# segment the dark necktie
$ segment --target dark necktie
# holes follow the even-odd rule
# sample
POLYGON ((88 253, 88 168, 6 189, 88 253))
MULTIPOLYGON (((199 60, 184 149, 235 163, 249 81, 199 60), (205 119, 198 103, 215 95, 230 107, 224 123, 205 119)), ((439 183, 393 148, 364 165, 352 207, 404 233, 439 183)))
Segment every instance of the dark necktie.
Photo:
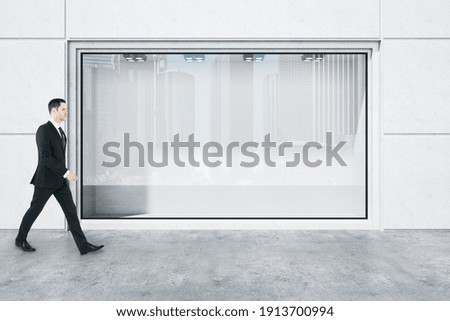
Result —
POLYGON ((59 128, 58 128, 61 135, 61 138, 64 150, 65 150, 66 146, 66 137, 64 132, 60 126, 59 128))

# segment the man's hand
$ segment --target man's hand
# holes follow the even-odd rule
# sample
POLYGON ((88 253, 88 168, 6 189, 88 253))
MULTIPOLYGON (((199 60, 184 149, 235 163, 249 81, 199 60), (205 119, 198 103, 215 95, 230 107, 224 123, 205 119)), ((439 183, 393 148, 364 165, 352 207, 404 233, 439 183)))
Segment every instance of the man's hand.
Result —
POLYGON ((76 181, 78 180, 78 176, 74 173, 73 172, 69 172, 69 173, 66 178, 70 181, 76 181))

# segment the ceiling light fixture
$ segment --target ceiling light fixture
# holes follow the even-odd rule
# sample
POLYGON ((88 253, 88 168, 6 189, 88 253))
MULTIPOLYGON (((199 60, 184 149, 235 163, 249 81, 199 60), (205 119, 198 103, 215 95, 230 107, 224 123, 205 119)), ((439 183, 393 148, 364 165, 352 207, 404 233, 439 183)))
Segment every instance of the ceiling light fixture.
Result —
POLYGON ((123 56, 127 61, 132 63, 134 62, 138 62, 142 63, 146 61, 147 61, 147 55, 143 54, 124 54, 123 56))
POLYGON ((185 61, 188 62, 204 62, 205 60, 205 55, 203 54, 185 54, 184 57, 185 61))
POLYGON ((324 54, 303 54, 302 56, 302 60, 306 62, 319 62, 323 60, 324 58, 324 54))
POLYGON ((124 54, 123 57, 129 62, 134 62, 134 55, 132 54, 124 54))
POLYGON ((264 59, 265 54, 243 54, 243 58, 244 62, 262 62, 264 59))

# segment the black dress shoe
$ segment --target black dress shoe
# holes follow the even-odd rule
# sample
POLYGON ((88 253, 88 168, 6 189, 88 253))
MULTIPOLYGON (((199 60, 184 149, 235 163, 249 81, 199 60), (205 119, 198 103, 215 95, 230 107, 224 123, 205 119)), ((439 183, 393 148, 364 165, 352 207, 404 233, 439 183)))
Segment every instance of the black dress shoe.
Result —
POLYGON ((21 248, 23 251, 28 252, 33 252, 37 250, 31 246, 26 240, 22 241, 20 241, 16 240, 15 243, 16 246, 21 248))
POLYGON ((86 254, 90 252, 94 252, 99 250, 103 248, 104 246, 105 245, 96 246, 87 242, 85 246, 80 250, 80 254, 82 255, 86 254))

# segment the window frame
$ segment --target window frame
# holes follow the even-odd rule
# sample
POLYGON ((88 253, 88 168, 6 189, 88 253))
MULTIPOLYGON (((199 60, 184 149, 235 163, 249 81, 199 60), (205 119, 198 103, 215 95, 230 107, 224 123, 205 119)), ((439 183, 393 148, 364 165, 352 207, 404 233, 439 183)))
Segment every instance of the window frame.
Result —
POLYGON ((84 218, 81 213, 82 209, 81 181, 75 188, 71 187, 75 194, 79 217, 83 222, 90 221, 100 221, 100 226, 107 226, 109 221, 133 220, 137 222, 157 220, 165 221, 170 220, 251 220, 281 220, 290 221, 294 220, 313 221, 365 221, 367 226, 377 225, 377 217, 371 217, 371 178, 369 174, 372 167, 370 156, 370 145, 372 125, 370 127, 372 91, 373 65, 372 57, 374 53, 378 54, 378 42, 326 42, 282 41, 267 40, 261 41, 229 41, 217 40, 181 42, 167 41, 161 41, 118 42, 106 41, 69 41, 68 64, 68 78, 69 86, 68 101, 73 108, 69 108, 69 129, 73 128, 77 130, 70 131, 69 138, 77 144, 69 144, 69 167, 75 167, 81 178, 82 170, 82 99, 81 85, 82 77, 81 58, 83 54, 95 53, 116 54, 131 52, 142 53, 161 53, 180 54, 184 53, 227 54, 237 54, 251 52, 274 54, 322 53, 327 54, 364 54, 366 62, 365 67, 365 109, 365 216, 357 218, 300 217, 296 218, 290 217, 286 218, 280 217, 222 217, 218 218, 214 217, 172 218, 163 217, 147 218, 84 218))

